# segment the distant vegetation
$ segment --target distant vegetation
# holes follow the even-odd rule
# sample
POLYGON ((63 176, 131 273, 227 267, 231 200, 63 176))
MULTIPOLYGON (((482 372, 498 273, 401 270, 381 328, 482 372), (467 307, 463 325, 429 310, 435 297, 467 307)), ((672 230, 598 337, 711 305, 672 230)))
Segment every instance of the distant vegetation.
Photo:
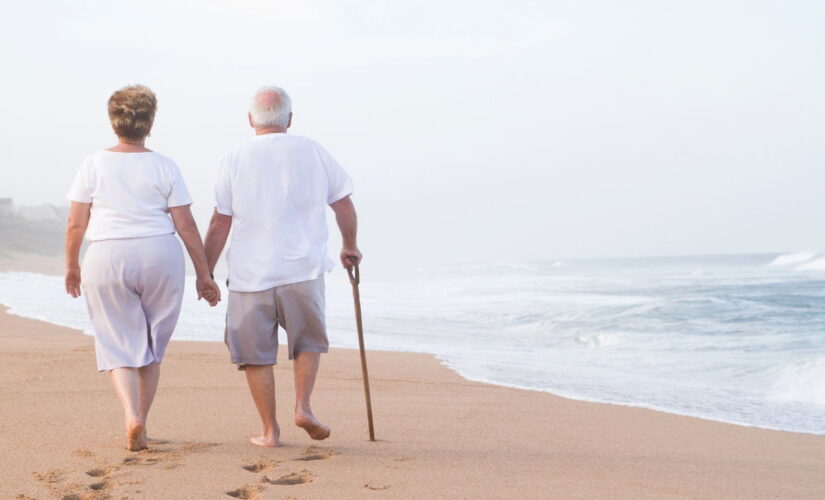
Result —
POLYGON ((65 228, 65 218, 58 215, 65 215, 66 209, 55 208, 56 215, 45 218, 30 218, 23 214, 15 212, 0 213, 0 255, 7 255, 11 253, 25 253, 46 256, 57 256, 63 253, 65 228))

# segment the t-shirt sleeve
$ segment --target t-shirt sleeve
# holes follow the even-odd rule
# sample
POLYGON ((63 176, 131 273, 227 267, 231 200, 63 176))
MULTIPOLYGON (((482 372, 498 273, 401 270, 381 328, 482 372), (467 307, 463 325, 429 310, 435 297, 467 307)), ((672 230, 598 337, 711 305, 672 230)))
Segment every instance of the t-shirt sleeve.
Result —
POLYGON ((86 203, 92 203, 91 190, 87 177, 87 161, 81 165, 67 194, 68 199, 75 202, 86 203))
POLYGON ((170 184, 167 197, 167 207, 174 207, 188 205, 192 204, 193 202, 181 173, 178 167, 174 162, 170 161, 169 166, 170 184))
POLYGON ((327 195, 327 204, 331 204, 353 193, 353 183, 351 178, 341 165, 336 161, 334 157, 323 148, 318 146, 326 173, 328 182, 327 195))
POLYGON ((229 171, 229 155, 227 154, 222 158, 215 184, 215 200, 217 213, 228 216, 233 216, 232 205, 232 195, 229 171))

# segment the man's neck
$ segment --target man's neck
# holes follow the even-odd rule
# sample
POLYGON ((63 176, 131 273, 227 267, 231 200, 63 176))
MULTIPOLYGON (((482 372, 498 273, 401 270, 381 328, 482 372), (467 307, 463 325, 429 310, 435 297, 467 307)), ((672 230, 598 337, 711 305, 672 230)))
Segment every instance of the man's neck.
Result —
POLYGON ((286 127, 267 127, 265 128, 255 128, 256 135, 262 135, 276 133, 286 133, 286 127))

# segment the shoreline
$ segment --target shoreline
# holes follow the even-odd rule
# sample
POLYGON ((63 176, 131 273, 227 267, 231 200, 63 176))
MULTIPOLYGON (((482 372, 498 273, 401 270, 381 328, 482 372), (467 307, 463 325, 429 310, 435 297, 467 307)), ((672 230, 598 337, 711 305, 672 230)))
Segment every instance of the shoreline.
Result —
MULTIPOLYGON (((825 428, 819 433, 780 428, 729 420, 705 415, 680 412, 646 403, 620 402, 599 399, 556 392, 551 389, 533 388, 466 375, 460 368, 438 354, 421 351, 399 350, 368 349, 368 352, 385 353, 402 353, 419 354, 431 356, 440 364, 466 381, 517 390, 546 394, 572 401, 641 409, 672 415, 699 419, 705 421, 750 428, 803 435, 818 436, 825 436, 825 428)), ((84 337, 93 338, 93 335, 64 324, 55 323, 43 318, 10 312, 11 306, 0 302, 0 309, 6 314, 10 314, 24 319, 36 321, 61 328, 68 328, 74 330, 84 337)), ((173 339, 171 342, 217 344, 223 346, 222 340, 186 339, 173 339)), ((0 272, 36 272, 34 271, 8 271, 0 268, 0 272)), ((334 347, 334 349, 357 350, 349 347, 334 347)))
POLYGON ((334 348, 323 358, 313 402, 318 415, 334 428, 330 440, 313 442, 290 423, 291 365, 283 358, 275 368, 283 448, 263 450, 248 444, 245 437, 258 430, 257 416, 241 376, 229 362, 223 344, 205 341, 172 341, 166 361, 155 407, 150 417, 152 434, 167 441, 146 452, 128 453, 122 449, 121 410, 106 376, 94 370, 93 338, 70 329, 7 314, 0 311, 0 386, 5 404, 0 410, 0 430, 8 450, 0 459, 0 497, 153 498, 356 498, 379 495, 385 498, 498 498, 502 497, 625 498, 812 498, 825 489, 825 437, 739 426, 631 407, 575 401, 543 392, 505 388, 466 380, 427 354, 368 351, 378 442, 368 442, 358 351, 334 348))
MULTIPOLYGON (((507 388, 554 395, 568 400, 651 410, 673 415, 683 416, 744 427, 817 436, 825 436, 825 426, 818 432, 805 429, 801 430, 726 419, 718 416, 678 410, 644 402, 615 401, 582 395, 572 394, 550 389, 523 386, 493 380, 483 377, 474 377, 444 356, 430 352, 410 350, 385 350, 369 349, 378 352, 420 353, 433 356, 439 363, 465 380, 507 388)), ((32 273, 43 276, 61 278, 55 271, 63 265, 52 257, 35 257, 22 255, 13 260, 0 258, 0 272, 17 273, 32 273)), ((61 324, 40 316, 35 316, 28 311, 18 315, 24 318, 42 321, 55 326, 73 328, 72 321, 61 324)), ((174 342, 201 342, 222 344, 221 339, 175 339, 174 342)), ((0 303, 0 307, 12 308, 12 306, 0 303)))
MULTIPOLYGON (((727 420, 694 414, 684 413, 643 403, 630 403, 601 400, 584 396, 577 396, 555 392, 551 389, 532 388, 499 382, 491 381, 487 379, 469 377, 461 373, 459 369, 451 367, 448 362, 442 359, 438 355, 430 353, 421 353, 434 356, 442 365, 459 375, 466 381, 484 384, 516 390, 548 394, 571 401, 640 409, 652 411, 670 415, 693 418, 705 421, 756 429, 810 436, 825 437, 825 428, 819 433, 777 428, 741 422, 727 420)), ((410 351, 382 351, 386 352, 412 352, 410 351)))
MULTIPOLYGON (((467 376, 463 373, 461 369, 451 365, 449 361, 434 353, 419 351, 410 351, 375 349, 368 349, 367 353, 402 353, 419 354, 431 356, 440 364, 466 381, 516 390, 548 394, 557 397, 572 401, 643 409, 671 415, 693 418, 713 422, 749 428, 804 435, 819 436, 825 436, 825 429, 820 433, 800 431, 727 420, 696 414, 684 413, 643 403, 618 402, 560 393, 550 389, 532 388, 467 376)), ((0 308, 6 314, 10 314, 25 319, 35 321, 62 328, 70 328, 85 337, 93 338, 93 335, 66 325, 62 325, 40 318, 31 317, 10 312, 10 306, 0 303, 0 308)), ((220 340, 188 339, 173 339, 171 342, 216 344, 223 345, 220 340)), ((342 347, 333 347, 329 349, 338 349, 350 351, 358 351, 354 348, 342 347)))

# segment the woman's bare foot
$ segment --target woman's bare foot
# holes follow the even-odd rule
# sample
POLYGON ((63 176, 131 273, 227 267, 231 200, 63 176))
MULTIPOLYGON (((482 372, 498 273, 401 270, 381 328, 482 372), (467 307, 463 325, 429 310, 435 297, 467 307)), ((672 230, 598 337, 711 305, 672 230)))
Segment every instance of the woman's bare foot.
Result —
POLYGON ((127 428, 127 449, 130 451, 138 451, 149 448, 147 447, 144 424, 135 422, 136 423, 129 424, 127 428))
POLYGON ((329 437, 331 433, 331 429, 320 422, 312 413, 298 412, 296 414, 295 421, 296 425, 304 429, 313 440, 323 440, 329 437))
POLYGON ((261 435, 250 438, 250 442, 258 446, 265 447, 280 447, 279 437, 276 435, 269 436, 265 435, 261 435))
POLYGON ((147 445, 155 445, 168 444, 170 440, 163 439, 153 438, 149 436, 146 430, 146 426, 144 426, 144 431, 143 435, 147 445))

